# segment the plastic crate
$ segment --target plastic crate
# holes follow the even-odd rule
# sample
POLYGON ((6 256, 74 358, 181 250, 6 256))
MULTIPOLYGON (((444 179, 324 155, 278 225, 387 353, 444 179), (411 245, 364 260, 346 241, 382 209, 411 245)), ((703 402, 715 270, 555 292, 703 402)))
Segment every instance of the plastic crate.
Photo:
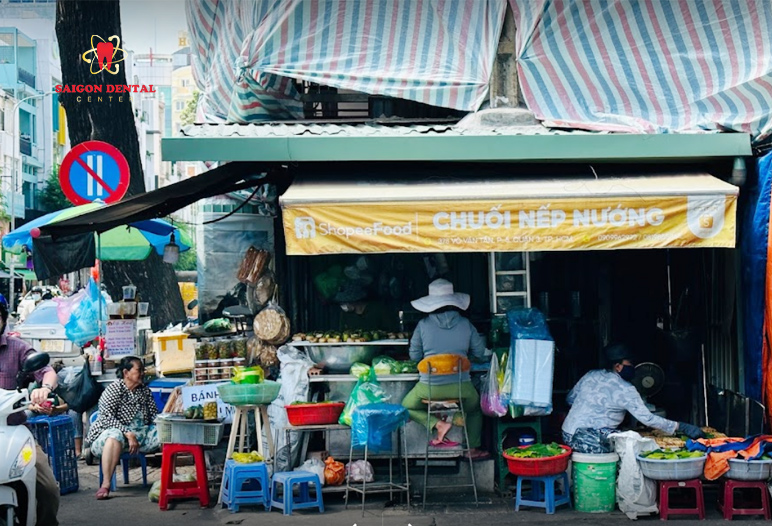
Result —
POLYGON ((180 379, 164 378, 151 381, 148 385, 153 395, 159 413, 162 412, 169 398, 175 387, 179 386, 183 386, 187 383, 188 379, 180 379))
POLYGON ((29 419, 26 424, 33 434, 37 442, 48 456, 48 460, 60 488, 61 495, 78 491, 79 485, 77 458, 75 454, 74 435, 74 427, 71 419, 68 415, 52 416, 40 416, 29 419))
POLYGON ((572 453, 572 448, 561 444, 564 453, 553 457, 539 458, 520 458, 509 456, 504 451, 503 456, 506 460, 510 473, 520 476, 546 476, 559 474, 567 470, 569 460, 572 453))
POLYGON ((224 384, 217 387, 220 397, 224 402, 235 406, 242 405, 260 405, 269 404, 278 396, 281 386, 279 382, 267 380, 258 384, 224 384))
POLYGON ((704 455, 698 458, 692 458, 672 460, 662 460, 645 458, 639 455, 638 459, 641 470, 644 476, 652 480, 665 481, 671 480, 682 481, 696 479, 702 476, 707 456, 704 455))
POLYGON ((343 402, 335 403, 307 404, 298 404, 285 406, 289 423, 294 426, 311 425, 319 425, 336 424, 345 406, 343 402))
POLYGON ((218 423, 210 423, 188 420, 181 420, 159 418, 155 421, 157 428, 160 443, 191 444, 209 446, 217 446, 223 437, 224 428, 224 424, 218 423))

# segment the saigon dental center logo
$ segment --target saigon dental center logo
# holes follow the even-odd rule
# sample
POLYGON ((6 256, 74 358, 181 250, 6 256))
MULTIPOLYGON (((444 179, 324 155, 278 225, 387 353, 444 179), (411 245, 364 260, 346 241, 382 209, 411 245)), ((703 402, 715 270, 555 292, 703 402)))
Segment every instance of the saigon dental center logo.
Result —
MULTIPOLYGON (((120 63, 124 61, 126 57, 125 51, 120 46, 120 37, 116 35, 111 36, 105 39, 98 35, 92 35, 90 41, 91 47, 81 55, 81 59, 88 64, 90 73, 95 75, 105 72, 116 76, 120 70, 120 63)), ((146 85, 134 84, 130 85, 102 84, 65 84, 55 86, 56 93, 69 93, 86 94, 76 96, 77 102, 94 102, 113 101, 113 97, 119 102, 124 102, 123 93, 156 93, 155 85, 146 85)), ((130 101, 130 97, 125 97, 126 101, 130 101)))

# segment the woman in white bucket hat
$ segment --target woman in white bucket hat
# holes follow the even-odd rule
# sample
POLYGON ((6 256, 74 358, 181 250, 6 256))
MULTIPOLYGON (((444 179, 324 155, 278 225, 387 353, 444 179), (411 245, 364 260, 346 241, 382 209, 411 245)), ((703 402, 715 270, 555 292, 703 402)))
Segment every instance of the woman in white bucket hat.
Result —
MULTIPOLYGON (((469 308, 470 298, 469 294, 455 292, 452 283, 444 279, 438 279, 429 284, 429 294, 411 302, 415 309, 430 314, 419 322, 411 339, 409 351, 411 360, 420 361, 427 357, 443 354, 453 354, 465 357, 470 356, 479 360, 484 358, 486 350, 484 341, 470 321, 459 313, 469 308)), ((447 439, 447 435, 453 424, 460 425, 460 413, 455 414, 451 421, 440 420, 434 416, 429 418, 423 400, 429 398, 429 381, 431 381, 431 399, 458 399, 458 376, 454 374, 419 374, 419 383, 403 398, 402 405, 408 409, 412 420, 431 429, 437 429, 437 437, 429 443, 435 448, 456 448, 460 445, 447 439)), ((478 449, 481 444, 482 417, 479 394, 471 383, 469 371, 460 372, 462 382, 461 391, 465 413, 471 458, 485 458, 487 453, 478 449)))

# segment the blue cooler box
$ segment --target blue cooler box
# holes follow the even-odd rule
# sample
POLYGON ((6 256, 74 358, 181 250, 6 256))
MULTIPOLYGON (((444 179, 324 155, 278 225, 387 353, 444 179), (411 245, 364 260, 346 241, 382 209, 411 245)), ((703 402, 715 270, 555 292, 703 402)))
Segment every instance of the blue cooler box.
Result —
POLYGON ((190 379, 161 378, 151 381, 148 386, 152 392, 159 412, 162 412, 172 392, 175 387, 185 385, 190 379))

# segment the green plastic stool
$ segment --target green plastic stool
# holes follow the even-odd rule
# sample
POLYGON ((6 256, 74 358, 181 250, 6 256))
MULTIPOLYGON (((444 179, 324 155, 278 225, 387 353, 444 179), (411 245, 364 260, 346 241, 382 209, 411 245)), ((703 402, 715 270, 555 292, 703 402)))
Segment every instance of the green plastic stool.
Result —
POLYGON ((513 429, 531 429, 535 431, 537 443, 542 441, 542 432, 541 419, 538 417, 525 417, 514 420, 504 417, 495 420, 495 431, 497 452, 496 463, 498 487, 499 494, 506 492, 506 477, 509 473, 507 463, 503 456, 504 449, 503 442, 507 432, 513 429))

